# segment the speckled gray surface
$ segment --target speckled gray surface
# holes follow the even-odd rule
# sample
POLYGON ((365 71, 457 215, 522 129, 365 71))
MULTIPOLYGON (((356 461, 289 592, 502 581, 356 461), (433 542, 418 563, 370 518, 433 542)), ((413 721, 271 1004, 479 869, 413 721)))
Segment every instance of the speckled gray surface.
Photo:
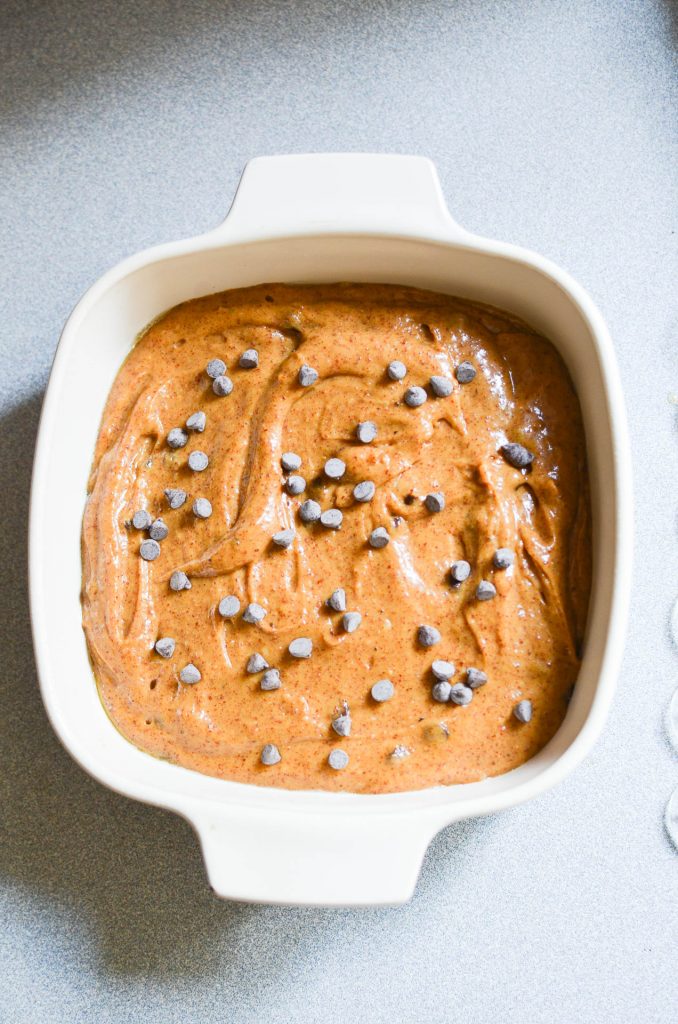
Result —
POLYGON ((667 621, 678 586, 678 433, 669 391, 678 392, 678 344, 671 288, 676 269, 676 67, 670 52, 678 31, 675 6, 630 0, 498 2, 231 3, 46 3, 5 0, 0 17, 0 222, 2 226, 0 392, 2 627, 0 742, 3 823, 0 845, 0 1020, 13 1024, 52 1022, 272 1022, 528 1024, 658 1024, 675 1019, 678 861, 662 830, 663 807, 678 778, 678 764, 661 732, 665 709, 678 680, 678 660, 668 641, 667 621), (568 268, 594 294, 614 333, 630 413, 636 492, 637 540, 632 622, 617 699, 605 734, 586 763, 559 789, 510 813, 444 830, 429 851, 415 899, 403 909, 352 912, 261 908, 218 903, 208 891, 195 838, 180 819, 111 794, 85 776, 56 742, 40 704, 32 656, 25 588, 25 537, 30 464, 40 404, 60 326, 79 295, 107 266, 139 248, 208 228, 223 216, 246 158, 256 154, 307 150, 385 150, 428 154, 436 160, 451 210, 464 226, 540 250, 568 268))

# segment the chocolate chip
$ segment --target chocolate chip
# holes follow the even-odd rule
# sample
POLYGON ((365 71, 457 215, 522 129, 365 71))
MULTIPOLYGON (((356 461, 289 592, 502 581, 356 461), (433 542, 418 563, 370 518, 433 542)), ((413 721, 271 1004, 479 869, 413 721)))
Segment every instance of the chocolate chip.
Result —
POLYGON ((260 756, 261 763, 265 766, 273 766, 277 764, 281 761, 281 755, 276 745, 269 743, 262 748, 260 756))
POLYGON ((164 491, 170 509, 175 510, 183 506, 187 499, 187 493, 181 489, 169 488, 164 491))
POLYGON ((472 689, 476 689, 486 684, 487 682, 487 676, 485 672, 476 668, 471 667, 466 670, 466 685, 472 689))
POLYGON ((328 765, 335 770, 341 770, 347 767, 349 761, 349 757, 347 753, 340 749, 333 749, 328 756, 328 765))
POLYGON ((287 493, 291 496, 296 496, 302 493, 306 488, 306 480, 298 474, 288 476, 284 484, 284 487, 287 493))
POLYGON ((295 531, 291 529, 284 529, 286 530, 279 531, 273 535, 272 540, 273 544, 281 548, 288 549, 292 544, 295 537, 295 531))
POLYGON ((475 377, 477 372, 473 364, 468 361, 463 361, 456 367, 455 375, 458 382, 463 385, 471 382, 475 377))
POLYGON ((375 423, 371 421, 364 421, 359 423, 356 429, 356 435, 359 441, 364 444, 372 442, 377 437, 377 428, 375 423))
POLYGON ((230 595, 221 599, 218 605, 218 611, 222 618, 232 618, 236 616, 240 610, 241 604, 239 599, 234 595, 230 595))
POLYGON ((373 498, 376 490, 375 484, 371 481, 364 481, 357 483, 353 490, 353 496, 355 500, 361 503, 368 502, 373 498))
POLYGON ((176 644, 174 639, 169 637, 162 637, 157 640, 154 646, 156 653, 166 660, 173 656, 175 650, 176 644))
POLYGON ((356 631, 362 622, 362 615, 358 612, 345 612, 342 618, 342 624, 345 631, 350 634, 356 631))
POLYGON ((454 675, 455 670, 455 666, 453 663, 443 660, 438 659, 433 661, 431 668, 436 679, 441 680, 447 680, 454 675))
POLYGON ((241 354, 238 362, 240 367, 246 369, 250 369, 257 368, 259 364, 259 358, 257 350, 253 349, 249 349, 241 354))
POLYGON ((315 384, 318 379, 318 373, 315 369, 305 363, 299 370, 298 378, 299 384, 303 387, 307 387, 315 384))
POLYGON ((210 501, 203 497, 198 497, 193 503, 192 508, 193 514, 198 518, 204 520, 209 518, 212 514, 212 506, 210 501))
POLYGON ((336 480, 341 479, 345 473, 346 469, 346 465, 343 460, 336 458, 330 458, 325 464, 324 469, 325 475, 331 479, 336 480))
POLYGON ((478 601, 487 601, 493 599, 497 593, 495 586, 489 581, 485 580, 481 580, 477 587, 475 596, 478 601))
POLYGON ((281 463, 282 467, 285 472, 296 472, 301 468, 302 460, 298 454, 291 452, 286 452, 281 457, 281 463))
POLYGON ((192 585, 188 577, 185 572, 178 570, 172 573, 169 582, 169 586, 172 591, 178 592, 191 589, 192 585))
POLYGON ((510 568, 513 564, 515 560, 514 552, 510 549, 506 548, 501 548, 496 550, 493 557, 493 564, 496 569, 503 570, 510 568))
POLYGON ((188 436, 185 431, 180 428, 172 428, 167 435, 167 444, 172 449, 179 449, 184 447, 188 441, 188 436))
POLYGON ((207 363, 206 370, 207 375, 212 379, 215 379, 225 374, 226 368, 225 362, 219 358, 214 358, 207 363))
POLYGON ((514 468, 521 469, 528 467, 534 461, 534 455, 526 448, 520 444, 515 442, 510 442, 500 447, 500 451, 505 460, 514 468))
POLYGON ((370 534, 368 540, 368 545, 374 549, 380 549, 386 547, 390 542, 390 538, 387 530, 383 527, 376 527, 370 534))
POLYGON ((224 397, 230 395, 233 390, 233 382, 227 375, 221 375, 213 380, 212 389, 214 394, 219 397, 224 397))
POLYGON ((443 376, 435 375, 430 378, 429 384, 433 393, 436 397, 447 397, 452 393, 453 387, 452 382, 443 376))
POLYGON ((526 699, 519 702, 513 707, 513 715, 517 721, 523 724, 529 723, 532 717, 533 710, 531 701, 526 699))
POLYGON ((417 634, 417 638, 419 645, 425 648, 429 648, 439 643, 441 639, 441 635, 438 629, 430 625, 423 624, 418 627, 417 634))
POLYGON ((248 659, 246 667, 246 672, 249 674, 257 674, 264 671, 265 669, 269 668, 269 665, 265 658, 259 653, 254 652, 248 659))
POLYGON ((186 422, 186 427, 190 432, 203 433, 206 427, 206 414, 201 411, 197 411, 189 416, 186 422))
POLYGON ((449 697, 449 701, 454 704, 460 706, 467 706, 473 698, 473 690, 470 688, 458 682, 451 687, 449 697))
POLYGON ((142 559, 146 561, 154 561, 160 554, 160 544, 156 541, 152 539, 142 541, 139 549, 139 553, 142 559))
POLYGON ((190 469, 195 472, 202 472, 208 467, 209 463, 208 455, 201 451, 197 450, 190 453, 188 459, 188 464, 190 469))
POLYGON ((149 529, 153 521, 151 515, 146 510, 140 510, 135 512, 132 518, 132 524, 134 528, 141 531, 149 529))
POLYGON ((449 682, 445 680, 441 680, 433 685, 431 692, 432 698, 439 703, 447 703, 450 697, 450 693, 452 688, 449 682))
POLYGON ((425 403, 427 399, 427 394, 425 390, 418 386, 411 386, 406 391, 404 395, 404 401, 407 406, 413 408, 419 407, 425 403))
POLYGON ((273 691, 278 689, 282 686, 280 674, 278 669, 273 668, 265 671, 260 681, 260 688, 264 691, 273 691))
POLYGON ((333 718, 331 724, 332 728, 336 734, 342 737, 347 737, 350 735, 352 723, 350 714, 348 711, 333 718))
POLYGON ((337 588, 332 593, 326 602, 327 606, 331 609, 337 612, 344 612, 346 609, 346 594, 344 588, 337 588))
POLYGON ((407 373, 407 369, 404 363, 398 360, 394 360, 389 363, 386 371, 389 378, 394 381, 398 381, 403 380, 407 373))
POLYGON ((257 624, 263 620, 267 613, 263 607, 256 603, 252 602, 246 606, 242 616, 244 621, 251 624, 257 624))
POLYGON ((471 570, 470 564, 464 560, 455 561, 450 568, 450 576, 453 583, 458 584, 462 583, 469 577, 471 570))
POLYGON ((428 511, 432 513, 438 513, 445 509, 445 496, 440 492, 433 492, 426 495, 424 503, 428 511))
POLYGON ((383 679, 375 683, 371 689, 371 695, 374 701, 378 703, 387 702, 394 696, 395 690, 394 686, 391 680, 387 679, 383 679))
POLYGON ((310 658, 313 650, 313 644, 310 638, 301 637, 292 640, 288 647, 288 651, 291 656, 298 659, 306 659, 310 658))
POLYGON ((149 529, 149 537, 154 540, 159 542, 165 540, 169 533, 169 530, 162 518, 157 518, 151 525, 149 529))
POLYGON ((343 513, 338 509, 335 508, 324 511, 320 516, 320 521, 323 526, 329 529, 337 530, 341 527, 343 519, 343 513))
POLYGON ((201 673, 197 667, 192 663, 188 663, 180 672, 179 677, 182 683, 189 685, 193 685, 199 682, 202 678, 201 673))
POLYGON ((321 519, 321 506, 314 500, 308 499, 302 503, 299 509, 299 518, 305 523, 312 523, 321 519))

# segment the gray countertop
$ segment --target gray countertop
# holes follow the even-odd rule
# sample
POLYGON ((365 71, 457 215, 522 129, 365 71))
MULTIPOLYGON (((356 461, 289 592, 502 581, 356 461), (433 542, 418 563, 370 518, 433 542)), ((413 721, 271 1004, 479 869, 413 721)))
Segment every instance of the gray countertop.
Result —
POLYGON ((675 1021, 678 859, 662 828, 663 807, 678 782, 678 764, 664 737, 663 716, 678 681, 678 656, 667 635, 670 609, 678 591, 678 431, 670 392, 678 392, 678 346, 675 315, 677 160, 675 43, 678 13, 670 3, 631 0, 499 2, 391 0, 355 2, 33 2, 5 0, 0 17, 0 221, 2 225, 0 387, 2 670, 0 674, 0 748, 3 822, 0 843, 0 1019, 9 1022, 166 1022, 429 1024, 651 1024, 675 1021), (223 218, 244 163, 251 155, 316 150, 421 152, 435 159, 451 210, 471 230, 535 248, 565 266, 589 289, 610 324, 620 363, 632 434, 637 534, 632 618, 617 698, 604 735, 587 761, 559 789, 503 815, 447 828, 430 847, 415 898, 404 908, 357 911, 275 909, 218 902, 210 893, 192 830, 176 816, 120 798, 89 779, 62 750, 46 720, 35 679, 25 585, 29 474, 41 400, 61 324, 80 294, 113 262, 145 246, 209 228, 223 218))

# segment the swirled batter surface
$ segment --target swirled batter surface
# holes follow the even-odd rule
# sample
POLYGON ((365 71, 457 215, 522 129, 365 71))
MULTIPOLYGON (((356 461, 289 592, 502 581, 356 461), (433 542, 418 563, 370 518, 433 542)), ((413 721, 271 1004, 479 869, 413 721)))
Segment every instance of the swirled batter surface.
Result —
POLYGON ((123 364, 108 399, 97 443, 83 528, 83 623, 101 698, 113 722, 132 743, 156 756, 225 779, 282 787, 387 792, 477 780, 510 770, 535 754, 552 737, 565 715, 568 692, 577 677, 590 582, 590 535, 585 446, 578 401, 565 367, 551 344, 509 314, 448 296, 386 285, 287 286, 275 284, 222 293, 178 305, 147 329, 123 364), (434 659, 455 664, 449 685, 465 684, 470 666, 488 677, 464 707, 432 698, 434 659), (139 556, 150 535, 130 522, 139 510, 164 521, 168 530, 153 561, 139 556), (300 520, 299 507, 307 499, 344 514, 339 530, 300 520), (306 491, 289 496, 280 457, 299 454, 306 491), (347 610, 360 613, 360 626, 350 633, 325 600, 342 587, 347 610), (279 689, 261 690, 262 671, 249 674, 245 667, 255 651, 280 675, 279 689), (222 360, 234 388, 218 396, 204 368, 213 359, 222 360), (500 451, 507 442, 521 444, 535 457, 527 468, 515 468, 500 451), (313 641, 310 658, 292 658, 287 647, 297 638, 313 641), (468 580, 454 585, 449 567, 463 559, 472 567, 468 580), (425 388, 427 400, 416 408, 403 402, 408 386, 425 388), (391 699, 376 702, 370 689, 384 679, 394 686, 391 699), (439 631, 440 641, 424 648, 417 637, 421 624, 439 631), (228 595, 241 602, 236 616, 223 618, 217 606, 228 595), (376 486, 371 501, 355 501, 354 487, 367 480, 376 486), (378 435, 363 444, 355 434, 360 422, 374 422, 378 435), (327 477, 324 464, 334 457, 346 463, 340 480, 327 477), (408 368, 404 380, 390 380, 385 368, 396 359, 408 368), (267 613, 259 623, 246 622, 242 612, 253 602, 267 613), (495 552, 506 547, 515 557, 508 569, 494 567, 495 552), (166 440, 173 427, 186 431, 186 446, 172 449, 166 440), (192 471, 187 458, 198 450, 209 458, 206 470, 192 471), (461 385, 455 375, 461 362, 470 362, 477 375, 461 385), (318 381, 305 387, 298 382, 302 364, 317 370, 318 381), (213 514, 201 519, 192 510, 197 497, 209 499, 213 514), (389 535, 386 547, 371 547, 367 538, 379 526, 389 535), (191 589, 172 590, 168 581, 176 571, 185 572, 191 589), (436 398, 430 377, 446 377, 451 394, 436 398), (197 411, 205 413, 204 431, 186 430, 186 420, 197 411), (519 722, 513 710, 520 701, 531 701, 531 721, 519 722), (172 510, 164 493, 167 489, 186 492, 186 502, 172 510), (290 547, 278 547, 270 538, 284 529, 295 530, 290 547), (350 717, 350 735, 339 736, 331 722, 342 714, 350 717), (429 494, 443 494, 445 509, 431 512, 423 499, 429 494), (348 755, 348 765, 333 770, 327 756, 338 749, 348 755), (254 348, 259 366, 241 369, 239 357, 254 348), (274 744, 281 760, 262 765, 264 745, 274 744), (158 639, 175 641, 170 658, 155 652, 158 639), (480 582, 492 583, 497 596, 478 600, 480 582), (198 669, 199 682, 181 682, 188 665, 198 669))

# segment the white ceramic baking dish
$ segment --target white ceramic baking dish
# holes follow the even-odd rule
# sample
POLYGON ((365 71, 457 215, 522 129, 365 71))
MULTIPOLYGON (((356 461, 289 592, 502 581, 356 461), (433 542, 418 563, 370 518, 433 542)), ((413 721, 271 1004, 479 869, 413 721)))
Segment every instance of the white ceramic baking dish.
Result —
POLYGON ((91 775, 122 794, 176 811, 190 821, 200 837, 210 883, 218 895, 237 899, 288 904, 355 905, 403 902, 412 894, 426 847, 439 829, 456 820, 496 812, 536 796, 563 779, 586 755, 601 730, 611 701, 625 636, 631 560, 631 505, 629 460, 624 408, 612 345, 600 314, 584 290, 559 268, 536 254, 467 233, 448 214, 433 163, 420 157, 345 154, 259 158, 248 163, 226 221, 208 234, 153 248, 122 262, 92 286, 69 317, 58 346, 43 409, 34 468, 30 523, 30 588, 34 643, 43 698, 53 726, 69 752, 91 775), (80 590, 81 576, 80 535, 88 474, 103 407, 115 376, 139 331, 163 311, 186 299, 229 288, 274 281, 301 282, 361 281, 402 283, 473 298, 514 311, 553 340, 564 357, 580 397, 586 429, 594 516, 594 580, 584 659, 576 691, 561 729, 537 757, 510 773, 478 783, 390 795, 359 795, 278 790, 222 781, 157 760, 132 746, 112 726, 98 698, 81 625, 80 590))

